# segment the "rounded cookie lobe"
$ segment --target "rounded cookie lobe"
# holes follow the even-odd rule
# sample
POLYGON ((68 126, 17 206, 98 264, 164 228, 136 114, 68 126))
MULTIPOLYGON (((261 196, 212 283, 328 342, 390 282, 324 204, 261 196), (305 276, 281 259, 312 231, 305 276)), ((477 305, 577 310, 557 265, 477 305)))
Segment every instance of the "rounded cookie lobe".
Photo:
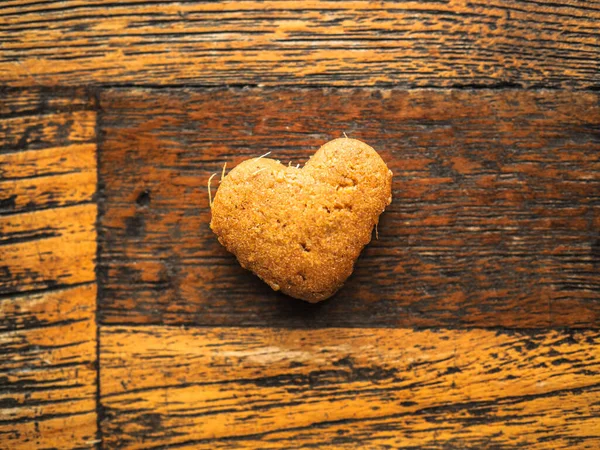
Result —
POLYGON ((252 271, 272 287, 294 297, 313 302, 324 300, 336 292, 352 272, 355 261, 363 247, 370 241, 373 228, 380 214, 391 201, 391 173, 379 155, 368 145, 353 139, 337 139, 322 146, 302 169, 286 166, 267 158, 257 158, 245 161, 232 170, 222 181, 213 201, 211 227, 223 245, 237 257, 242 266, 252 271))

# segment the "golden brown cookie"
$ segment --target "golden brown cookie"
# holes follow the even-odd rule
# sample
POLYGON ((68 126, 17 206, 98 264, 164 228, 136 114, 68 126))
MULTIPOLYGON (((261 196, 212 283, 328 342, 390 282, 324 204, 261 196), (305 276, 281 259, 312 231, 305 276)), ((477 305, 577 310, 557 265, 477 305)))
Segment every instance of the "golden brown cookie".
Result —
POLYGON ((371 239, 372 231, 385 207, 391 203, 391 187, 392 173, 375 150, 363 142, 354 139, 342 138, 328 142, 315 153, 303 168, 289 167, 269 158, 256 158, 244 161, 232 170, 221 182, 212 205, 211 228, 218 237, 220 243, 236 256, 242 266, 252 271, 273 288, 291 296, 311 302, 317 302, 328 298, 337 291, 352 272, 355 261, 363 248, 371 239))

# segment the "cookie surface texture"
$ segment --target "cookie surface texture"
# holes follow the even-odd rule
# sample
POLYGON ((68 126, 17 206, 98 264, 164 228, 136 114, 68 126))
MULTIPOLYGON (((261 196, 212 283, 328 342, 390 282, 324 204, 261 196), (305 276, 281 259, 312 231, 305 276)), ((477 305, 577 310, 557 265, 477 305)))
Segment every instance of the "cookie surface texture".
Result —
POLYGON ((340 138, 329 142, 321 147, 302 168, 290 167, 265 157, 246 160, 233 169, 221 182, 212 205, 211 228, 218 237, 220 243, 236 256, 242 267, 250 270, 273 288, 293 297, 316 303, 332 296, 352 273, 355 262, 364 246, 371 240, 372 231, 385 207, 391 203, 391 189, 392 173, 375 150, 363 142, 354 139, 340 138))

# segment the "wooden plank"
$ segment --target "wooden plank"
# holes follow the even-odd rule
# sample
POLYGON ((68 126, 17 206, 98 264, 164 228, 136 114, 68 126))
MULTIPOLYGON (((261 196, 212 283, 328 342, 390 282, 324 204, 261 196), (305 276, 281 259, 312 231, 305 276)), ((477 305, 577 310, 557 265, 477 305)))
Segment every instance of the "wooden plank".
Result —
POLYGON ((2 52, 0 56, 0 84, 21 86, 46 85, 132 84, 163 85, 284 84, 366 86, 381 84, 409 86, 502 86, 599 88, 600 28, 600 8, 597 2, 589 0, 563 2, 549 1, 499 0, 404 2, 338 1, 319 0, 307 2, 281 1, 190 2, 128 2, 71 0, 62 2, 13 0, 4 2, 0 10, 2 52))
POLYGON ((97 179, 95 132, 96 115, 92 98, 83 92, 7 91, 0 105, 0 318, 0 448, 91 448, 97 440, 96 295, 95 272, 97 207, 93 202, 97 179))
POLYGON ((97 183, 95 130, 96 116, 94 101, 90 95, 80 91, 71 91, 53 96, 47 91, 38 90, 24 93, 13 91, 6 92, 0 106, 0 215, 89 202, 96 190, 97 183))
POLYGON ((11 216, 0 217, 0 294, 22 291, 35 290, 61 285, 95 281, 96 236, 95 223, 97 208, 93 203, 64 208, 52 209, 11 216))
POLYGON ((100 170, 102 193, 100 318, 104 324, 146 323, 215 325, 322 326, 414 326, 597 327, 600 323, 600 130, 600 101, 597 93, 499 91, 365 90, 115 90, 104 92, 100 170), (230 169, 243 160, 272 150, 272 158, 302 163, 324 142, 345 132, 377 148, 394 173, 393 202, 379 224, 379 237, 366 248, 346 286, 331 300, 312 307, 277 294, 241 267, 219 244, 208 227, 210 215, 206 184, 211 173, 220 173, 225 161, 230 169))
POLYGON ((259 448, 263 449, 322 448, 554 448, 597 448, 600 443, 600 362, 599 331, 514 333, 479 330, 329 329, 212 328, 198 329, 152 326, 128 327, 101 326, 101 402, 106 414, 101 424, 105 445, 112 448, 259 448))
MULTIPOLYGON (((48 89, 35 88, 25 90, 23 89, 13 89, 3 87, 0 92, 2 92, 2 102, 0 102, 0 114, 2 117, 2 123, 3 129, 7 129, 5 119, 16 118, 20 116, 29 116, 55 114, 64 112, 88 111, 92 110, 95 103, 93 98, 87 90, 80 88, 64 88, 64 87, 48 89)), ((42 134, 38 133, 36 137, 39 139, 49 134, 47 132, 42 134)), ((2 134, 2 140, 11 137, 3 134, 2 134)), ((90 134, 90 138, 95 136, 92 129, 92 134, 90 134)), ((28 143, 29 148, 33 143, 28 143)), ((43 124, 48 127, 51 124, 43 124)), ((69 133, 63 132, 63 136, 69 133)), ((73 123, 72 126, 77 125, 73 123)))
POLYGON ((3 118, 3 132, 0 138, 0 147, 3 153, 11 151, 31 150, 41 148, 47 148, 58 141, 70 143, 89 142, 93 140, 95 135, 96 113, 92 111, 72 111, 64 112, 54 111, 48 114, 39 113, 27 114, 13 118, 9 117, 3 118))
POLYGON ((91 447, 96 438, 96 342, 95 309, 96 287, 92 282, 84 285, 48 292, 27 294, 0 299, 0 314, 3 318, 0 328, 0 447, 13 449, 24 448, 64 448, 91 447))
POLYGON ((63 147, 54 147, 41 150, 36 150, 10 153, 2 155, 0 159, 0 180, 20 180, 24 178, 68 174, 86 172, 90 172, 95 165, 96 144, 91 143, 89 144, 75 144, 63 147))

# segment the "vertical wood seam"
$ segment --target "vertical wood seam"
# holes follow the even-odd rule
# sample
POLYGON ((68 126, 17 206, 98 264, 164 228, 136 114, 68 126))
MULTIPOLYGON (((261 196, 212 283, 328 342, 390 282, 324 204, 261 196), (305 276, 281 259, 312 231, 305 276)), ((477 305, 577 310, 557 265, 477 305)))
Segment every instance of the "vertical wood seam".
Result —
POLYGON ((96 221, 96 255, 95 274, 97 287, 96 296, 96 309, 95 313, 96 323, 96 417, 97 424, 96 437, 97 442, 95 446, 98 450, 104 448, 102 433, 102 422, 104 415, 101 400, 101 392, 100 377, 101 373, 100 356, 101 349, 100 336, 100 302, 102 286, 100 282, 99 270, 100 266, 99 261, 101 253, 100 249, 101 243, 99 232, 100 217, 101 215, 100 205, 101 185, 99 164, 100 166, 100 152, 102 140, 101 138, 102 128, 101 122, 103 111, 101 107, 99 89, 93 89, 91 94, 94 99, 94 106, 96 113, 96 177, 96 192, 94 198, 97 210, 96 221))

